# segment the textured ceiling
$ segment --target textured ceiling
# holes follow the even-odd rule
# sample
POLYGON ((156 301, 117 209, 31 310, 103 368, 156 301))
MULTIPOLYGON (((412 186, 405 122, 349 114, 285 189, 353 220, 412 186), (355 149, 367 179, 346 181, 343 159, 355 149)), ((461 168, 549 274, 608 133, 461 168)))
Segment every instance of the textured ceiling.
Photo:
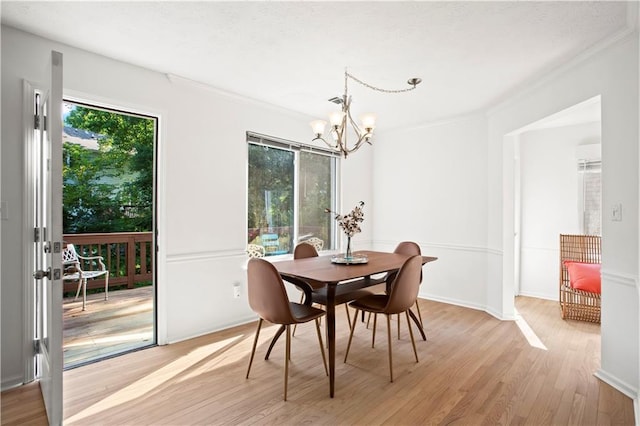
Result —
POLYGON ((491 107, 528 82, 558 67, 601 41, 627 30, 627 2, 617 2, 313 2, 1 2, 2 23, 58 41, 123 61, 197 81, 228 91, 321 118, 335 106, 326 100, 342 93, 344 69, 370 84, 388 89, 405 88, 408 77, 421 77, 424 81, 415 91, 401 94, 378 93, 350 81, 354 115, 374 111, 378 116, 378 130, 441 120, 491 107))

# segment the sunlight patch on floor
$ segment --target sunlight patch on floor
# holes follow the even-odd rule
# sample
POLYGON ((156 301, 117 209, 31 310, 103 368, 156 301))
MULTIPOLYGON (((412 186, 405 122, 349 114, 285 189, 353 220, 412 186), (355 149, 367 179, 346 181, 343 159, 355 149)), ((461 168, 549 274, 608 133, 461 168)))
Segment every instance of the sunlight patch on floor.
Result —
MULTIPOLYGON (((233 345, 230 344, 227 350, 212 358, 204 362, 182 375, 178 380, 183 381, 205 374, 213 370, 235 363, 244 357, 248 361, 255 336, 255 333, 237 336, 233 345)), ((273 332, 279 328, 279 325, 262 326, 256 354, 257 359, 262 359, 257 355, 259 348, 270 342, 273 336, 273 332)), ((285 337, 281 335, 281 341, 284 342, 285 337)))
POLYGON ((239 340, 245 338, 244 334, 224 340, 200 347, 168 364, 161 368, 97 402, 69 418, 65 419, 66 424, 82 420, 88 417, 97 415, 101 412, 113 409, 119 405, 141 397, 153 392, 157 388, 178 376, 181 376, 185 371, 228 346, 234 345, 239 340))
POLYGON ((547 348, 525 320, 515 308, 515 322, 530 345, 530 346, 544 350, 548 350, 547 348))

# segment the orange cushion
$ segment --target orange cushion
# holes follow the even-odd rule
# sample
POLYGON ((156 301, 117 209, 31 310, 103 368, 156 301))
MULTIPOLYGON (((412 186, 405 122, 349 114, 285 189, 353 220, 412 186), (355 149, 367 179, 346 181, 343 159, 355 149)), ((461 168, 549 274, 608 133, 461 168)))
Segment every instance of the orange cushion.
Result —
POLYGON ((571 287, 576 289, 599 294, 601 293, 601 264, 597 263, 586 263, 566 261, 563 263, 566 265, 569 275, 571 287))

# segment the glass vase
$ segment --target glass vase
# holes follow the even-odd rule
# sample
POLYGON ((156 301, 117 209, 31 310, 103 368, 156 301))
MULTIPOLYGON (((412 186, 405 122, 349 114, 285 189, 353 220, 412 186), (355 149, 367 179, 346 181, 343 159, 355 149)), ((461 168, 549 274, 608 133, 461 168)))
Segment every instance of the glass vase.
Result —
POLYGON ((352 259, 351 241, 351 237, 349 236, 347 236, 347 244, 345 258, 348 259, 352 259))

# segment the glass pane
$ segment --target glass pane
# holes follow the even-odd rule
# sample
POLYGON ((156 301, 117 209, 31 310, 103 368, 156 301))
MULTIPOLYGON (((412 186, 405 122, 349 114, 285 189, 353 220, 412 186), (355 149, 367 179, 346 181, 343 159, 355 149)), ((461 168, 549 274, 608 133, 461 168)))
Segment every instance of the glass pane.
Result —
POLYGON ((332 173, 334 158, 302 151, 300 155, 299 184, 299 237, 301 241, 315 237, 323 241, 323 249, 327 250, 333 248, 331 227, 332 215, 325 212, 325 208, 332 208, 333 191, 332 178, 332 173))
POLYGON ((267 256, 280 254, 291 253, 294 245, 292 241, 294 234, 294 155, 292 151, 258 145, 249 144, 248 197, 248 225, 247 242, 251 244, 263 245, 267 256))

